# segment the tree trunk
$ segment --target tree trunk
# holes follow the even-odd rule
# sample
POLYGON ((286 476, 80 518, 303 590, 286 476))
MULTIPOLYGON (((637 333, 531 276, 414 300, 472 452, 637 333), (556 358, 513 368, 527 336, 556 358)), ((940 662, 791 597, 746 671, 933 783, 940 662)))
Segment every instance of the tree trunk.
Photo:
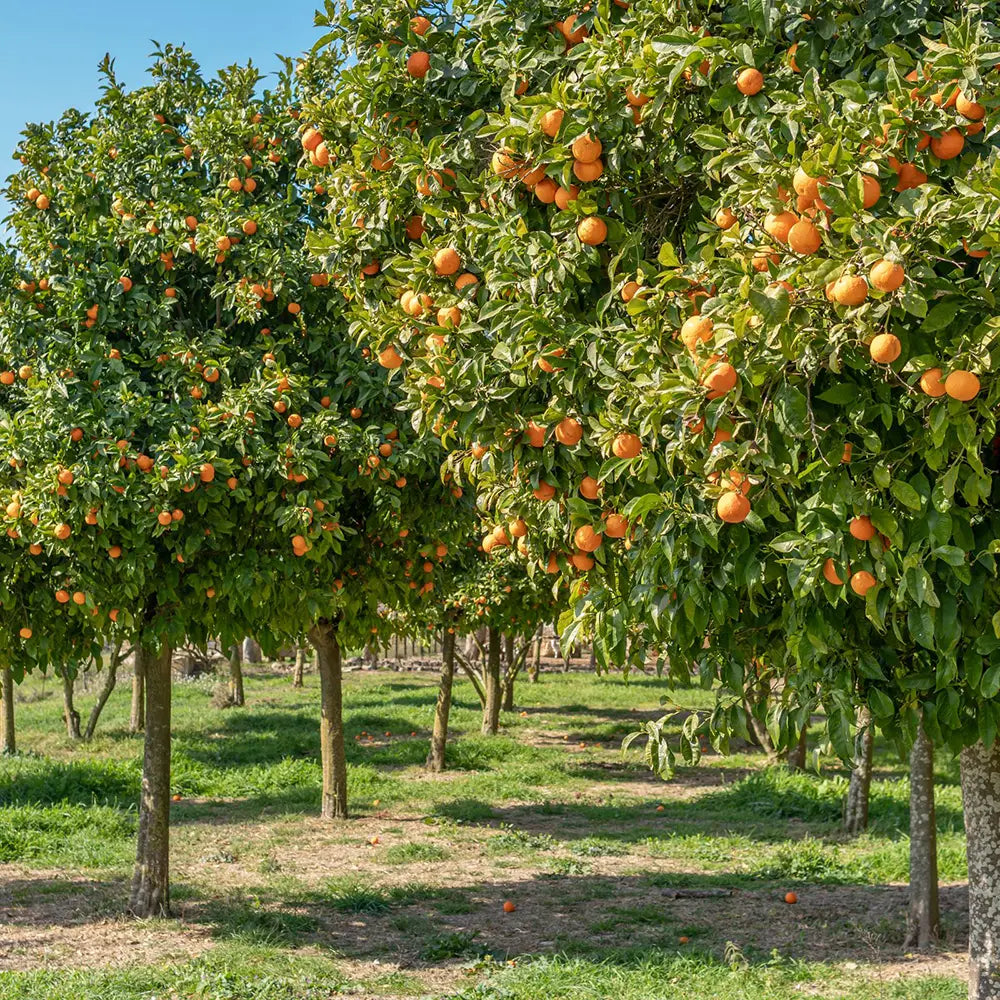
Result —
POLYGON ((75 679, 69 668, 64 664, 59 669, 63 689, 64 719, 66 724, 68 737, 73 740, 82 740, 80 713, 76 710, 74 703, 74 693, 75 679))
POLYGON ((305 649, 304 645, 299 645, 296 649, 295 665, 293 676, 293 687, 301 689, 304 685, 305 649))
POLYGON ((345 819, 348 815, 346 762, 342 716, 342 688, 341 651, 337 638, 335 624, 322 620, 310 629, 309 638, 317 652, 317 662, 321 683, 321 727, 320 732, 323 779, 321 815, 325 819, 345 819))
POLYGON ((229 659, 229 693, 230 703, 235 706, 241 707, 245 705, 244 682, 242 668, 242 647, 240 643, 236 643, 230 650, 229 659))
MULTIPOLYGON (((940 938, 940 915, 939 911, 933 761, 933 745, 920 725, 910 758, 910 881, 906 939, 903 947, 927 950, 940 938)), ((972 889, 970 871, 970 894, 972 889)))
POLYGON ((261 663, 262 657, 261 647, 255 639, 249 637, 244 640, 243 647, 243 657, 245 662, 256 665, 261 663))
POLYGON ((136 665, 141 665, 145 689, 145 737, 137 851, 129 904, 129 911, 137 917, 169 916, 169 832, 171 736, 171 646, 164 641, 159 651, 143 643, 151 637, 145 636, 136 644, 136 665))
POLYGON ((1000 741, 987 748, 981 742, 964 749, 961 754, 961 775, 964 817, 967 842, 969 901, 969 1000, 995 1000, 1000 994, 1000 897, 1000 741))
POLYGON ((145 660, 140 655, 139 650, 137 646, 133 650, 133 657, 134 665, 133 670, 132 693, 129 732, 134 734, 143 731, 145 723, 145 716, 144 712, 145 706, 144 679, 145 660))
POLYGON ((807 729, 804 725, 798 740, 795 746, 788 751, 786 763, 789 769, 793 771, 805 769, 807 753, 807 729))
POLYGON ((494 735, 498 732, 501 700, 501 636, 497 629, 491 627, 488 631, 488 648, 484 674, 486 696, 483 714, 482 729, 483 734, 494 735))
POLYGON ((538 683, 541 665, 541 655, 544 639, 543 630, 540 628, 535 643, 535 648, 533 666, 528 672, 529 682, 534 683, 538 683))
POLYGON ((430 750, 427 762, 428 769, 437 772, 443 771, 446 765, 445 754, 454 675, 455 653, 455 633, 445 631, 442 648, 442 664, 430 750))
POLYGON ((16 754, 15 722, 14 717, 14 686, 12 672, 10 666, 4 666, 0 678, 0 686, 2 686, 2 715, 0 715, 0 751, 4 754, 16 754))
POLYGON ((86 741, 92 740, 101 714, 116 685, 117 677, 117 670, 121 659, 120 644, 114 648, 108 667, 104 672, 104 682, 98 694, 97 700, 91 711, 84 735, 86 741))
POLYGON ((851 835, 857 835, 867 829, 872 771, 873 741, 873 731, 870 713, 867 708, 861 708, 857 715, 858 733, 855 751, 855 766, 852 770, 848 792, 845 804, 844 827, 845 832, 851 835))

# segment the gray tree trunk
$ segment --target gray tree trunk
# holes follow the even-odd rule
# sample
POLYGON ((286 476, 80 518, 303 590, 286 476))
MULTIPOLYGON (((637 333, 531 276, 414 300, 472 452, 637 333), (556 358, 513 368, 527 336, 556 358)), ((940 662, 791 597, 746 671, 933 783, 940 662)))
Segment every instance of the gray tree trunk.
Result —
POLYGON ((12 672, 10 666, 4 666, 0 675, 0 694, 2 694, 2 714, 0 714, 0 751, 4 754, 16 754, 15 720, 14 713, 14 686, 12 672))
POLYGON ((244 682, 242 668, 242 647, 240 643, 236 643, 231 649, 229 655, 229 693, 230 703, 235 706, 241 707, 245 705, 244 682))
POLYGON ((172 649, 165 641, 158 652, 147 644, 151 637, 141 637, 136 646, 136 664, 142 664, 145 689, 145 739, 136 861, 131 888, 129 909, 136 917, 169 916, 169 839, 171 732, 171 671, 172 649))
POLYGON ((82 740, 80 713, 75 708, 74 699, 75 678, 68 666, 63 664, 59 669, 63 692, 63 701, 64 721, 66 725, 68 737, 73 740, 82 740))
POLYGON ((298 688, 302 688, 304 684, 305 650, 305 646, 300 644, 296 648, 295 664, 293 676, 293 687, 298 688))
POLYGON ((446 768, 446 746, 454 675, 456 635, 446 630, 443 637, 442 652, 442 664, 430 750, 427 762, 427 768, 438 773, 446 768))
POLYGON ((134 664, 133 671, 132 690, 129 732, 134 734, 143 731, 145 723, 145 707, 144 676, 145 660, 140 655, 137 646, 133 650, 133 660, 134 664))
POLYGON ((541 657, 543 642, 543 630, 539 629, 535 644, 533 668, 529 669, 529 682, 533 683, 537 683, 539 679, 541 664, 541 657))
POLYGON ((870 712, 867 708, 861 708, 857 714, 858 734, 855 750, 855 766, 852 770, 848 792, 845 804, 844 831, 851 835, 857 835, 867 829, 872 771, 873 743, 873 731, 870 712))
POLYGON ((253 638, 248 637, 244 640, 243 647, 243 658, 246 663, 255 665, 261 663, 262 658, 261 647, 253 638))
MULTIPOLYGON (((107 668, 104 672, 104 680, 96 701, 91 711, 84 734, 84 739, 88 741, 92 740, 100 717, 116 685, 117 679, 117 671, 121 658, 120 645, 116 645, 107 668)), ((100 668, 100 660, 97 667, 100 668)))
POLYGON ((988 748, 981 742, 964 749, 961 754, 961 775, 969 877, 969 1000, 996 1000, 1000 995, 1000 860, 1000 741, 988 748))
MULTIPOLYGON (((926 950, 940 938, 940 914, 939 910, 933 758, 933 745, 920 725, 910 756, 910 886, 905 947, 926 950)), ((994 924, 991 930, 994 935, 1000 925, 994 924)), ((972 875, 970 869, 970 896, 972 889, 972 875)), ((992 997, 1000 996, 997 991, 992 997)))
POLYGON ((487 660, 484 671, 485 691, 486 695, 483 714, 482 727, 483 734, 494 735, 498 732, 501 701, 501 637, 497 628, 489 628, 488 633, 488 641, 487 660))
POLYGON ((317 664, 321 682, 321 726, 320 731, 323 778, 321 814, 324 819, 346 819, 348 814, 346 762, 342 716, 342 675, 341 652, 334 624, 324 620, 310 628, 309 638, 317 652, 317 664))

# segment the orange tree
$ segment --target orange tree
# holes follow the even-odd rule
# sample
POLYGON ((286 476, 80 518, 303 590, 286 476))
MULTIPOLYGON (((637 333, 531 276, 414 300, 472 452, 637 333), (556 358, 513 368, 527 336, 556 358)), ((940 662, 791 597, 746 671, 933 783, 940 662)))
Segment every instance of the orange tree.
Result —
POLYGON ((352 54, 333 95, 317 93, 307 110, 324 129, 336 129, 353 150, 329 168, 337 221, 366 214, 364 233, 330 225, 319 246, 332 261, 378 258, 384 279, 359 288, 351 313, 358 338, 401 359, 415 420, 438 424, 457 472, 476 477, 486 502, 529 523, 535 547, 552 551, 557 570, 573 571, 577 621, 594 631, 599 656, 619 661, 655 642, 677 670, 693 665, 741 690, 749 657, 768 653, 825 702, 835 747, 847 754, 854 706, 867 702, 881 726, 911 739, 921 718, 931 737, 961 752, 970 863, 972 996, 994 996, 1000 965, 990 929, 998 919, 997 695, 1000 685, 996 612, 994 461, 995 260, 1000 206, 994 66, 1000 61, 996 3, 861 6, 848 2, 654 5, 599 2, 577 13, 552 4, 490 6, 475 1, 420 13, 390 1, 328 10, 330 33, 316 61, 352 54), (867 648, 885 644, 893 654, 874 659, 867 648))
POLYGON ((301 148, 290 80, 261 95, 254 67, 234 68, 207 80, 187 53, 170 47, 157 54, 150 84, 127 92, 105 65, 105 90, 93 114, 70 112, 54 125, 29 125, 18 153, 22 167, 8 182, 17 285, 0 320, 2 433, 11 461, 4 463, 2 489, 13 571, 4 575, 25 624, 51 663, 78 657, 70 642, 119 631, 134 644, 146 684, 146 730, 137 860, 129 907, 140 916, 168 911, 170 649, 179 642, 257 634, 267 646, 307 630, 320 648, 323 688, 324 815, 343 815, 346 802, 339 710, 339 642, 357 642, 378 625, 383 608, 403 594, 401 549, 383 542, 404 518, 428 531, 460 490, 439 480, 436 443, 399 426, 383 369, 346 339, 346 293, 306 255, 303 243, 323 190, 299 179, 301 148))

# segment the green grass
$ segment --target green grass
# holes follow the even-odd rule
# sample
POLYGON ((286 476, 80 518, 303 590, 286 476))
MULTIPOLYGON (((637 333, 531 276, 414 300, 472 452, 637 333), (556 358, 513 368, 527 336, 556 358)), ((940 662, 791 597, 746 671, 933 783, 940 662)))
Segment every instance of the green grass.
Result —
MULTIPOLYGON (((188 995, 202 1000, 327 1000, 340 993, 488 1000, 676 1000, 789 1000, 803 996, 844 1000, 952 1000, 965 994, 956 979, 882 980, 877 963, 898 958, 900 900, 874 906, 869 924, 853 908, 888 883, 906 883, 908 861, 906 768, 888 749, 878 748, 869 832, 851 840, 839 830, 847 776, 836 762, 824 760, 820 774, 764 767, 761 755, 747 748, 727 760, 709 755, 698 772, 680 769, 676 790, 651 778, 636 752, 624 758, 616 747, 639 719, 661 715, 661 697, 684 709, 705 708, 711 696, 698 689, 667 691, 656 677, 546 673, 539 684, 518 687, 518 711, 504 716, 501 737, 482 737, 478 704, 467 682, 457 683, 447 774, 429 779, 423 767, 436 694, 433 674, 366 672, 345 675, 345 707, 351 822, 319 824, 318 685, 314 674, 296 691, 285 674, 263 669, 248 672, 246 709, 213 708, 211 678, 175 685, 173 790, 183 797, 173 808, 173 897, 184 923, 156 922, 151 933, 192 933, 210 941, 209 951, 189 959, 137 952, 134 967, 74 972, 70 968, 0 974, 3 1000, 141 1000, 188 995), (663 888, 738 888, 757 910, 754 918, 732 919, 727 901, 686 909, 664 901, 663 888), (791 909, 806 914, 814 887, 855 893, 851 905, 808 918, 809 933, 830 937, 829 961, 818 962, 791 909), (787 886, 796 886, 804 905, 787 909, 780 901, 787 886), (506 897, 519 903, 511 918, 499 912, 506 897)), ((13 906, 13 924, 45 905, 56 909, 38 920, 61 927, 64 913, 105 917, 119 914, 133 854, 142 739, 127 733, 128 685, 114 693, 93 745, 75 745, 66 738, 52 681, 28 679, 17 707, 20 755, 0 759, 0 863, 19 866, 18 879, 0 884, 0 904, 13 906), (82 878, 89 889, 48 876, 53 869, 82 878)), ((942 753, 938 760, 939 869, 945 883, 966 878, 960 792, 955 762, 942 753)), ((86 714, 94 696, 81 691, 77 706, 86 714)), ((946 926, 959 927, 959 914, 945 912, 946 926)))

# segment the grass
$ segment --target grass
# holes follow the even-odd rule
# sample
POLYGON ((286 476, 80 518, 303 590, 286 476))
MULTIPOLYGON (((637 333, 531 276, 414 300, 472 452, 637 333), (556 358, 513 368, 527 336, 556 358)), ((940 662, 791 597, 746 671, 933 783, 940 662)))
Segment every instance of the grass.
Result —
MULTIPOLYGON (((710 1000, 784 1000, 804 995, 842 1000, 951 1000, 965 994, 955 976, 885 977, 880 966, 898 958, 905 890, 883 889, 908 877, 908 791, 903 764, 884 748, 878 749, 869 832, 850 840, 839 831, 847 775, 827 760, 818 775, 764 767, 761 755, 747 749, 726 760, 709 755, 698 770, 681 769, 674 785, 663 785, 617 747, 639 719, 661 715, 661 697, 684 709, 705 708, 711 696, 698 689, 667 690, 656 677, 546 673, 539 684, 518 687, 518 711, 504 715, 501 737, 479 734, 479 706, 467 682, 457 683, 448 773, 430 778, 422 768, 436 693, 433 673, 358 672, 345 675, 345 714, 352 821, 327 826, 319 820, 318 679, 296 691, 282 670, 249 670, 245 710, 212 707, 213 678, 176 683, 174 700, 173 833, 174 906, 182 919, 139 927, 143 942, 106 966, 102 933, 128 940, 130 924, 118 921, 134 848, 142 739, 127 733, 128 690, 114 692, 93 745, 75 745, 66 738, 56 686, 29 678, 17 706, 20 755, 0 759, 0 860, 13 873, 0 881, 0 902, 26 943, 13 949, 15 971, 0 971, 3 1000, 134 1000, 190 995, 200 1000, 327 1000, 341 993, 485 1000, 603 1000, 654 1000, 692 994, 710 1000), (32 945, 32 928, 52 926, 65 951, 54 954, 32 945), (677 901, 664 889, 737 890, 738 896, 677 901), (792 885, 802 905, 789 909, 780 901, 792 885), (514 915, 500 912, 504 898, 517 901, 514 915)), ((939 866, 944 883, 966 878, 960 792, 955 763, 942 753, 938 760, 939 866)), ((962 921, 945 896, 945 925, 959 934, 962 921)), ((94 692, 80 691, 77 707, 88 713, 94 692)))

